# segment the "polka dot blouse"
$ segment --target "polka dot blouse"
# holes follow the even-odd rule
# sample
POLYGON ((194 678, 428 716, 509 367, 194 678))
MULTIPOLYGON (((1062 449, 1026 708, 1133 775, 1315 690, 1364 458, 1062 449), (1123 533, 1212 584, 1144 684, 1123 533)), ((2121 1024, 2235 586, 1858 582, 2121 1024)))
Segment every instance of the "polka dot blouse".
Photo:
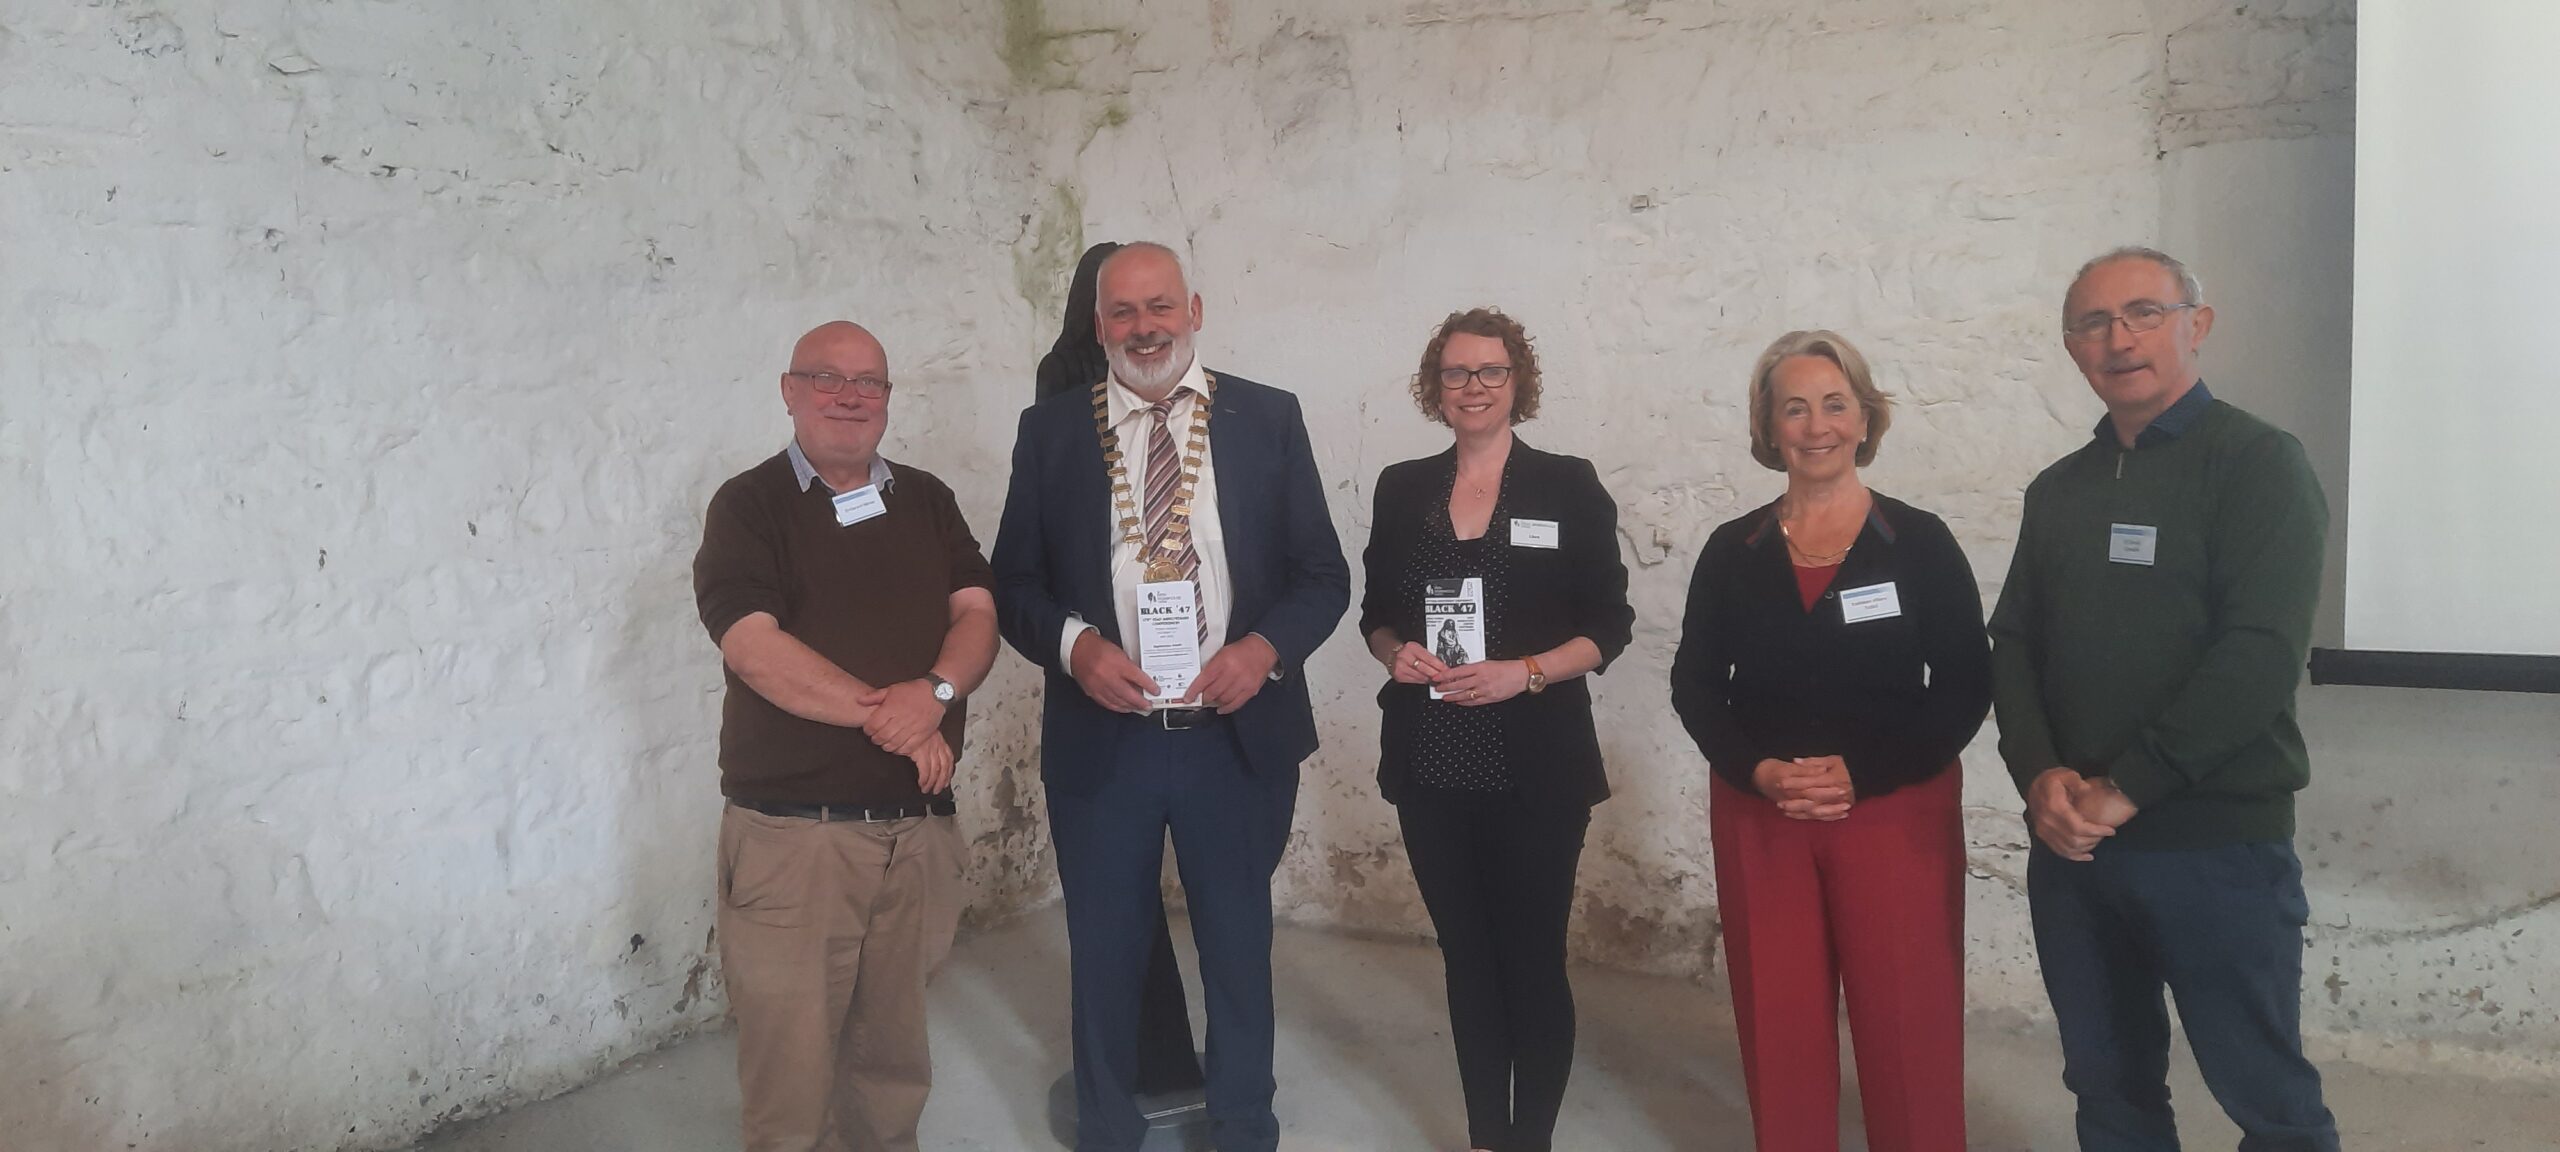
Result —
MULTIPOLYGON (((1468 791, 1507 791, 1515 784, 1502 737, 1502 713, 1509 702, 1475 707, 1426 699, 1417 718, 1412 768, 1414 782, 1424 787, 1468 791)), ((1438 501, 1412 556, 1405 578, 1405 595, 1419 605, 1427 581, 1471 577, 1483 578, 1486 609, 1485 649, 1489 656, 1501 652, 1508 593, 1506 550, 1494 544, 1509 535, 1505 493, 1498 492, 1486 533, 1478 539, 1458 541, 1450 524, 1448 493, 1438 501)))

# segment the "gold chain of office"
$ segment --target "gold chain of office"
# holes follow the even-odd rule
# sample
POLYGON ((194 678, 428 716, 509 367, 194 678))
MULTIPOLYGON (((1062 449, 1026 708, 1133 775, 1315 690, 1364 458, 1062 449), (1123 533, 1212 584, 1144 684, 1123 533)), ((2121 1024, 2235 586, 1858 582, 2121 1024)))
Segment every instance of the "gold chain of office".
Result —
MULTIPOLYGON (((1204 394, 1195 404, 1166 530, 1153 555, 1145 558, 1143 579, 1149 583, 1181 579, 1177 559, 1189 533, 1193 499, 1207 446, 1216 380, 1213 374, 1204 373, 1204 394)), ((1117 431, 1108 417, 1108 378, 1094 384, 1092 392, 1096 427, 1110 481, 1122 541, 1144 547, 1146 541, 1143 521, 1128 473, 1127 461, 1117 431)))

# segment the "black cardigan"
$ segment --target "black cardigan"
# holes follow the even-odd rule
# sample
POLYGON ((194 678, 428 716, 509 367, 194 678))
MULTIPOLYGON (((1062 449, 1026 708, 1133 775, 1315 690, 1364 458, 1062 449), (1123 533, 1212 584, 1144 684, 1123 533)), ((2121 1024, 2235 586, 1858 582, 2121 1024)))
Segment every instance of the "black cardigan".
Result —
MULTIPOLYGON (((1558 525, 1558 548, 1513 547, 1505 537, 1490 545, 1509 548, 1509 616, 1502 622, 1502 644, 1487 657, 1498 661, 1545 652, 1577 636, 1592 640, 1602 655, 1602 671, 1631 641, 1634 614, 1627 601, 1628 575, 1617 545, 1617 506, 1587 460, 1541 452, 1514 438, 1502 502, 1511 520, 1552 520, 1558 525)), ((1591 710, 1589 675, 1555 682, 1543 692, 1484 706, 1499 715, 1515 781, 1528 798, 1543 804, 1589 807, 1609 795, 1591 710)), ((1396 592, 1431 516, 1441 514, 1457 468, 1454 447, 1437 455, 1388 466, 1377 479, 1370 539, 1363 554, 1366 583, 1359 628, 1363 640, 1383 626, 1405 640, 1424 642, 1420 603, 1400 603, 1396 592)), ((1428 699, 1426 686, 1390 682, 1377 695, 1382 714, 1379 789, 1390 802, 1401 800, 1409 768, 1416 718, 1428 699)))
POLYGON ((1757 796, 1752 776, 1759 760, 1839 754, 1848 766, 1857 799, 1867 800, 1933 777, 1952 763, 1980 728, 1990 706, 1990 664, 1979 595, 1967 559, 1942 520, 1878 493, 1869 517, 1830 587, 1811 612, 1805 610, 1773 503, 1718 527, 1701 551, 1689 591, 1680 646, 1671 672, 1673 705, 1691 736, 1719 776, 1757 796), (1839 593, 1888 582, 1896 586, 1901 615, 1845 624, 1839 593))

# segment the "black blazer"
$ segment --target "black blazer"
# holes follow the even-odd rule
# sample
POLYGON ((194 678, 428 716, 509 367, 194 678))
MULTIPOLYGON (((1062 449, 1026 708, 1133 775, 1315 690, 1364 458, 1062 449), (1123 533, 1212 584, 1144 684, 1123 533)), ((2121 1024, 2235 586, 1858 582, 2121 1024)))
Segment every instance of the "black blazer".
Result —
POLYGON ((1674 708, 1714 771, 1740 789, 1758 795, 1751 776, 1761 760, 1839 754, 1850 772, 1857 799, 1870 799, 1933 777, 1952 763, 1978 730, 1990 708, 1990 664, 1979 593, 1963 551, 1938 517, 1878 493, 1869 518, 1822 599, 1805 611, 1774 502, 1716 528, 1697 559, 1671 679, 1674 708), (1899 616, 1846 623, 1840 593, 1889 582, 1896 586, 1899 616))
MULTIPOLYGON (((1502 501, 1511 519, 1553 520, 1559 527, 1557 548, 1511 547, 1503 523, 1488 526, 1495 546, 1510 547, 1509 615, 1502 624, 1502 644, 1487 656, 1497 660, 1540 654, 1580 635, 1599 647, 1603 670, 1629 645, 1634 617, 1627 599, 1628 575, 1617 545, 1617 506, 1587 459, 1543 453, 1514 439, 1502 501)), ((1498 714, 1520 788, 1536 802, 1587 807, 1610 795, 1591 712, 1589 676, 1555 682, 1541 694, 1525 694, 1488 706, 1498 714)), ((1370 540, 1364 552, 1366 587, 1359 626, 1363 641, 1378 628, 1390 628, 1400 639, 1424 643, 1420 603, 1398 603, 1408 565, 1431 516, 1439 515, 1456 473, 1455 447, 1435 456, 1390 465, 1377 480, 1370 540)), ((1382 711, 1380 789, 1390 802, 1400 800, 1408 772, 1417 715, 1428 700, 1427 687, 1389 681, 1377 695, 1382 711)))
MULTIPOLYGON (((1257 631, 1277 649, 1279 678, 1232 715, 1248 764, 1269 779, 1295 770, 1318 746, 1303 663, 1337 626, 1349 604, 1349 573, 1329 513, 1298 401, 1292 394, 1220 372, 1210 437, 1233 601, 1226 642, 1257 631)), ((1068 391, 1041 401, 1021 414, 1006 502, 992 555, 1000 633, 1017 651, 1046 671, 1042 734, 1044 779, 1077 795, 1099 789, 1120 741, 1150 720, 1108 711, 1087 697, 1058 659, 1066 617, 1076 613, 1115 645, 1120 639, 1110 570, 1114 538, 1109 481, 1087 391, 1068 391)))

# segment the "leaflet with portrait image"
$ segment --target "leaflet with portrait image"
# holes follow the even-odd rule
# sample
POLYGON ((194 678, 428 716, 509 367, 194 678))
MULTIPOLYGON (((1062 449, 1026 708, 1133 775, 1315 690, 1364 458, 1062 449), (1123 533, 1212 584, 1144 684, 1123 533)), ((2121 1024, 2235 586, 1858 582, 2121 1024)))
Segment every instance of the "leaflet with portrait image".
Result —
MULTIPOLYGON (((1442 663, 1452 668, 1486 660, 1485 609, 1482 578, 1470 577, 1426 581, 1423 604, 1424 646, 1442 663)), ((1443 699, 1442 693, 1435 686, 1429 693, 1431 700, 1443 699)))

